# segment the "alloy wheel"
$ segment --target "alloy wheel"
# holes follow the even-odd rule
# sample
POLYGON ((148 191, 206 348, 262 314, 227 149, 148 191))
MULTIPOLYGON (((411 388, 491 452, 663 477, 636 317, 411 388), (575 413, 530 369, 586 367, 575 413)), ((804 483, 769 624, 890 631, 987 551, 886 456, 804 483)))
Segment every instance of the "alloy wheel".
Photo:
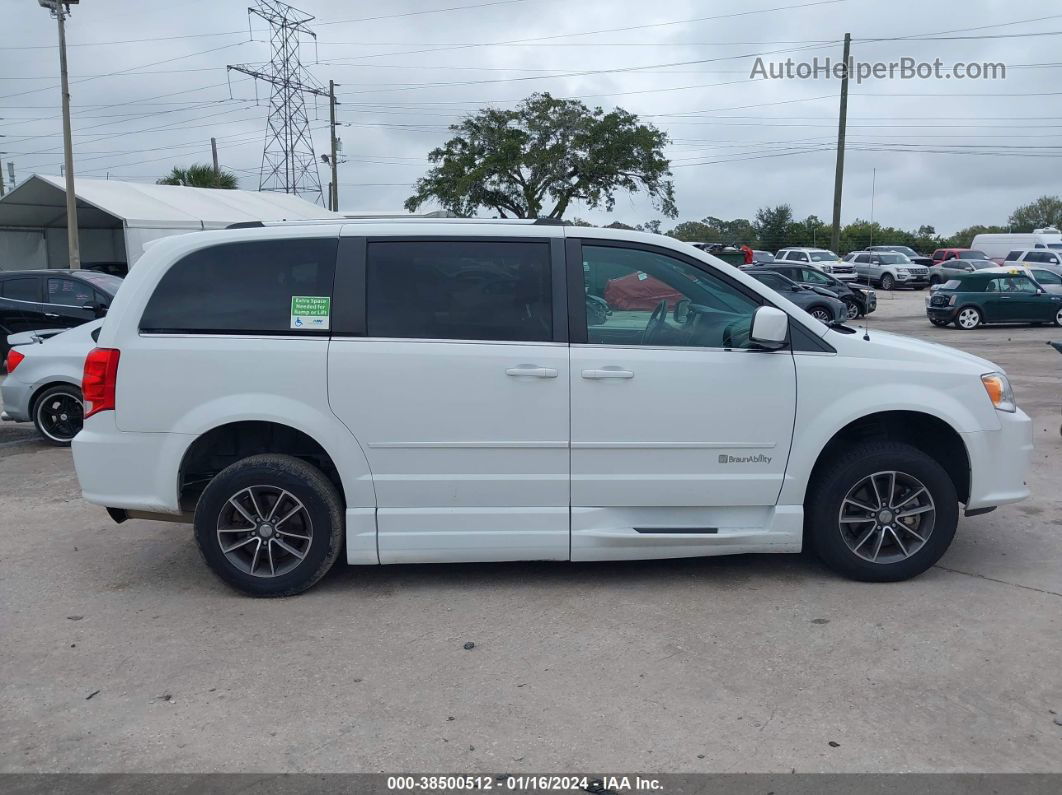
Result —
POLYGON ((845 301, 846 311, 846 315, 849 320, 854 320, 858 318, 859 314, 859 306, 853 301, 845 301))
POLYGON ((881 286, 883 290, 891 291, 894 287, 895 283, 893 277, 889 274, 885 274, 882 278, 881 282, 881 286))
POLYGON ((980 313, 975 309, 969 307, 960 311, 957 319, 959 324, 962 328, 967 330, 976 328, 980 323, 980 313))
POLYGON ((273 486, 260 485, 245 488, 232 495, 222 507, 218 520, 217 533, 220 549, 231 564, 244 573, 260 577, 276 577, 289 573, 305 559, 313 539, 313 529, 309 514, 304 504, 287 490, 273 486))
POLYGON ((36 408, 38 424, 42 433, 48 436, 51 440, 62 443, 69 443, 82 428, 84 411, 82 402, 76 395, 66 392, 54 392, 41 400, 36 408))
POLYGON ((910 474, 898 471, 881 471, 862 478, 848 492, 842 502, 838 517, 839 531, 848 548, 857 556, 871 563, 888 564, 905 560, 921 550, 933 532, 936 515, 936 507, 931 494, 922 482, 910 474))
POLYGON ((825 324, 829 324, 833 319, 831 315, 825 310, 821 308, 814 308, 810 314, 816 319, 825 324))

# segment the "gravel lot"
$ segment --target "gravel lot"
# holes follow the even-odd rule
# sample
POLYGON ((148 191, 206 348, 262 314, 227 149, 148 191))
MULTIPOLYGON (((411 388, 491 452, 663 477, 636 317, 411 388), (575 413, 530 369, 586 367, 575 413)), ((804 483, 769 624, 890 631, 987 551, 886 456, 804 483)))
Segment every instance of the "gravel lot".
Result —
POLYGON ((1037 448, 1031 500, 962 522, 955 542, 939 566, 912 582, 872 586, 839 580, 803 556, 754 556, 625 564, 515 564, 335 569, 315 590, 294 599, 257 601, 229 592, 202 565, 188 526, 132 521, 115 526, 101 509, 81 502, 69 452, 38 443, 28 426, 0 427, 0 771, 426 771, 475 772, 1062 771, 1062 513, 1060 420, 1062 359, 1043 342, 1062 335, 1058 328, 996 327, 970 332, 932 328, 923 316, 923 293, 883 294, 870 328, 900 331, 987 356, 1010 372, 1019 403, 1036 421, 1037 448))

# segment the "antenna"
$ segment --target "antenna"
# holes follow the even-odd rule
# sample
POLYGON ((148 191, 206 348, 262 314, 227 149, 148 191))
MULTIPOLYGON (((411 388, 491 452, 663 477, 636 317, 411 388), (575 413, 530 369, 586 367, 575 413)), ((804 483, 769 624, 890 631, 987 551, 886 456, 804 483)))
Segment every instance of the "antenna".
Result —
POLYGON ((270 24, 271 61, 262 65, 230 65, 226 68, 246 74, 272 86, 260 177, 259 191, 279 191, 303 196, 319 204, 325 204, 307 116, 305 94, 315 97, 329 97, 329 92, 305 68, 300 59, 300 35, 306 35, 316 40, 316 36, 307 25, 315 17, 277 0, 256 0, 255 6, 248 9, 248 13, 262 18, 270 24))

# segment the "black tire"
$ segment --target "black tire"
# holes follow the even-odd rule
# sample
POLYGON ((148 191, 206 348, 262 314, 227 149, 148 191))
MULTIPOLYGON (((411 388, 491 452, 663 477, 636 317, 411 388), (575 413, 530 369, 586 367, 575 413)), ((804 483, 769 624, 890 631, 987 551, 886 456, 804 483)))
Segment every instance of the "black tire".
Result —
POLYGON ((934 326, 941 327, 945 327, 948 325, 948 321, 941 320, 939 319, 935 319, 931 318, 930 321, 934 326))
POLYGON ((983 314, 980 309, 974 306, 964 306, 956 314, 954 321, 955 327, 961 330, 973 330, 983 325, 983 314))
POLYGON ((845 305, 847 317, 850 320, 858 319, 862 313, 858 304, 854 299, 850 298, 841 299, 845 305))
POLYGON ((809 314, 810 314, 822 323, 828 324, 833 321, 834 317, 832 312, 828 306, 822 305, 814 305, 807 310, 809 314))
POLYGON ((1053 325, 1057 327, 1062 327, 1062 309, 1057 311, 1053 320, 1053 325))
POLYGON ((894 290, 895 284, 895 278, 890 274, 887 273, 882 276, 880 283, 881 289, 888 291, 894 290))
POLYGON ((70 384, 58 384, 43 391, 35 400, 31 412, 32 420, 41 438, 50 445, 61 447, 69 447, 73 439, 82 428, 84 411, 82 394, 79 388, 70 384))
POLYGON ((936 285, 942 282, 941 276, 935 274, 930 277, 930 285, 936 285))
MULTIPOLYGON (((855 445, 822 467, 809 488, 805 509, 805 541, 821 560, 833 571, 855 580, 871 582, 894 582, 917 576, 935 564, 948 548, 955 534, 958 518, 958 499, 955 487, 947 472, 931 457, 909 444, 883 441, 855 445), (872 562, 855 553, 842 533, 840 520, 843 502, 851 489, 872 474, 885 471, 901 472, 923 485, 935 509, 925 542, 909 556, 892 562, 872 562)), ((920 523, 917 529, 927 532, 920 523)), ((916 542, 907 537, 913 547, 916 542)))
MULTIPOLYGON (((340 497, 335 487, 319 469, 294 457, 277 454, 262 454, 249 457, 230 465, 211 480, 198 501, 194 517, 196 543, 207 564, 224 582, 245 594, 257 597, 282 597, 295 595, 311 587, 327 573, 336 561, 343 544, 344 516, 340 497), (261 538, 267 538, 265 546, 272 551, 274 539, 286 534, 269 528, 269 536, 261 536, 251 528, 219 532, 222 523, 235 516, 230 498, 237 498, 250 487, 261 488, 258 498, 268 500, 268 489, 286 492, 306 510, 295 518, 301 522, 294 529, 308 535, 301 559, 276 548, 292 568, 274 576, 257 575, 237 566, 222 549, 221 534, 232 539, 228 554, 235 554, 231 545, 243 539, 262 548, 261 538)), ((286 539, 292 546, 303 543, 286 539)), ((268 502, 260 513, 267 513, 268 502)))

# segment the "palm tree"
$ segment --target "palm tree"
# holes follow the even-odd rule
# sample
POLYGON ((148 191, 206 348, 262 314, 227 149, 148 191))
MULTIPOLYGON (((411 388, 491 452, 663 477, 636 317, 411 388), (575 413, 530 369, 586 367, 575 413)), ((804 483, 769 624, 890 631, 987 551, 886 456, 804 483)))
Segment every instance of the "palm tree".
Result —
POLYGON ((211 165, 201 164, 194 164, 186 168, 174 167, 169 175, 158 180, 156 184, 223 189, 235 189, 239 186, 237 178, 233 173, 214 169, 211 165))

